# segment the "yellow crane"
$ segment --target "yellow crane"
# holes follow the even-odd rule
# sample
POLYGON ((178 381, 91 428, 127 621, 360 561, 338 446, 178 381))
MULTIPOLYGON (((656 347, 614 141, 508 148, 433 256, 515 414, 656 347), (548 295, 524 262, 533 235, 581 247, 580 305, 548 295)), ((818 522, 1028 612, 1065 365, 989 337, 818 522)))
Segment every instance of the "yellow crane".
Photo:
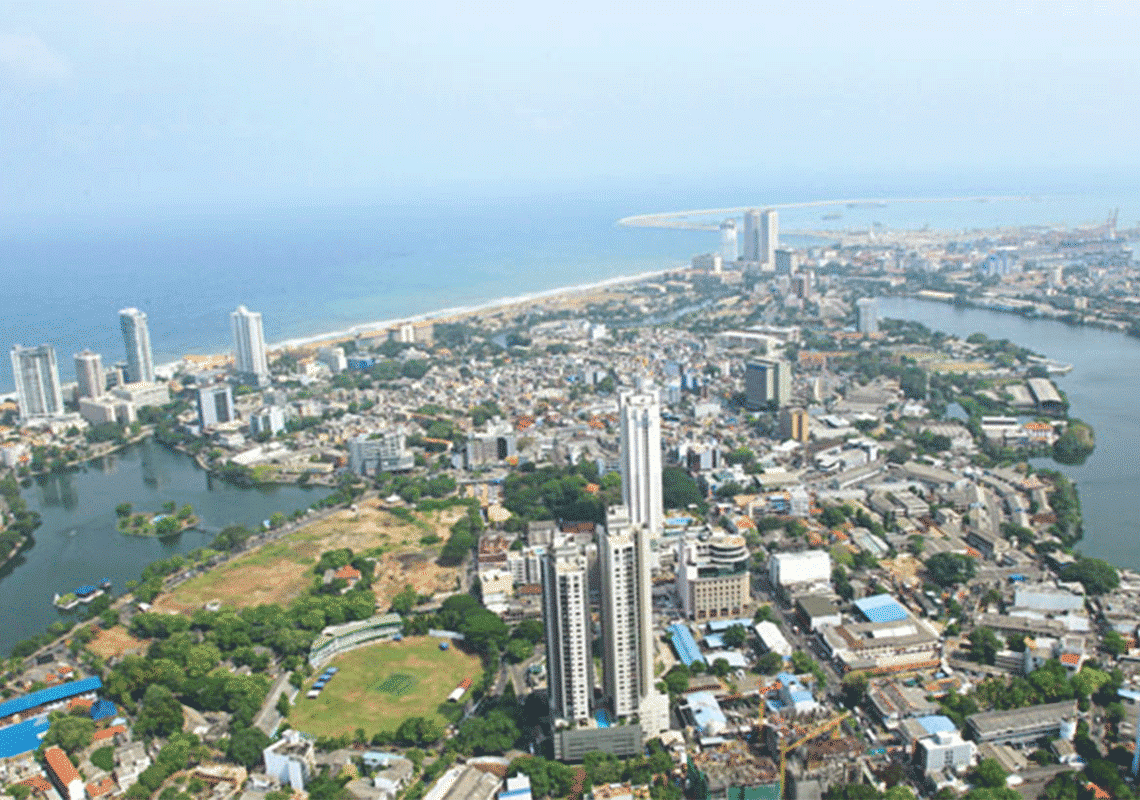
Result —
POLYGON ((779 751, 779 791, 778 800, 783 800, 785 791, 786 754, 823 733, 835 728, 849 716, 851 712, 843 712, 837 716, 812 728, 798 740, 790 744, 778 747, 779 751))

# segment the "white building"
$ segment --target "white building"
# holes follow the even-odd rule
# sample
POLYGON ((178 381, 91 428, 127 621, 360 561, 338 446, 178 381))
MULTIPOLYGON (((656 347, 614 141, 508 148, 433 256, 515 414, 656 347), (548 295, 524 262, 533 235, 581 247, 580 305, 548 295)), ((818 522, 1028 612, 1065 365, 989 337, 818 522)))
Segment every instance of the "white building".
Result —
POLYGON ((749 209, 743 215, 743 242, 741 246, 741 258, 747 262, 756 262, 760 260, 759 254, 760 250, 759 243, 760 211, 756 209, 749 209))
POLYGON ((46 344, 35 347, 25 347, 18 344, 13 346, 10 354, 17 392, 21 420, 58 416, 64 412, 63 400, 54 348, 46 344))
POLYGON ((656 391, 641 393, 624 392, 620 395, 619 406, 621 433, 621 465, 623 500, 631 522, 645 527, 653 538, 661 534, 664 522, 660 414, 659 399, 656 391))
POLYGON ((347 359, 343 347, 326 347, 320 349, 318 356, 318 360, 325 364, 333 374, 338 374, 347 370, 347 359))
POLYGON ((775 252, 779 245, 778 218, 778 212, 773 209, 766 209, 760 215, 756 260, 760 262, 767 268, 774 268, 775 262, 775 252))
POLYGON ((139 381, 137 382, 130 382, 114 388, 111 393, 117 398, 131 403, 136 409, 144 407, 160 407, 170 403, 170 395, 168 386, 162 383, 139 381))
POLYGON ((74 363, 77 382, 76 398, 97 398, 105 394, 105 377, 100 354, 85 350, 80 353, 74 355, 74 363))
POLYGON ((266 774, 283 785, 287 784, 296 791, 300 792, 304 790, 305 783, 315 770, 315 750, 313 742, 296 731, 286 730, 280 739, 263 750, 263 756, 266 774))
POLYGON ((754 626, 757 635, 766 652, 775 652, 785 658, 791 658, 794 649, 783 635, 776 624, 769 621, 761 621, 754 626))
POLYGON ((230 315, 236 351, 235 364, 238 373, 260 386, 268 383, 269 373, 267 354, 262 325, 262 315, 258 312, 251 312, 243 305, 230 315))
POLYGON ((509 551, 507 555, 507 567, 511 574, 515 585, 539 584, 543 582, 542 564, 547 552, 547 548, 541 545, 536 546, 527 546, 520 550, 509 551))
POLYGON ((737 227, 734 219, 727 219, 722 222, 719 227, 720 237, 720 252, 723 262, 733 263, 738 259, 738 246, 737 227))
POLYGON ((744 537, 737 535, 706 536, 700 537, 683 537, 678 543, 676 574, 676 585, 685 615, 691 619, 702 620, 713 618, 738 617, 743 613, 750 600, 750 577, 747 564, 749 555, 744 537))
POLYGON ((829 583, 832 569, 830 555, 827 551, 817 550, 788 553, 774 553, 769 560, 769 577, 773 587, 782 588, 799 584, 829 583))
POLYGON ((410 469, 414 466, 414 455, 406 450, 405 433, 400 429, 395 428, 371 434, 364 434, 354 437, 349 443, 349 468, 355 474, 363 476, 374 475, 384 472, 402 471, 410 469))
POLYGON ((231 387, 226 382, 207 386, 199 386, 197 390, 197 401, 200 427, 204 429, 231 422, 236 418, 231 387))
POLYGON ((259 408, 249 416, 250 434, 256 436, 266 432, 273 436, 285 430, 285 412, 283 407, 271 405, 259 408))
POLYGON ((119 314, 127 361, 126 382, 154 382, 155 374, 146 313, 132 307, 120 310, 119 314))
POLYGON ((957 772, 970 766, 975 756, 976 747, 973 742, 965 741, 957 731, 937 731, 932 736, 917 740, 915 751, 915 758, 928 776, 947 771, 957 772))
POLYGON ((876 298, 862 298, 856 301, 858 324, 858 331, 862 334, 873 334, 878 332, 878 302, 876 298))
POLYGON ((581 549, 567 542, 552 549, 543 560, 543 606, 546 641, 549 704, 552 718, 584 724, 589 721, 593 697, 592 633, 588 601, 589 587, 587 560, 581 549))

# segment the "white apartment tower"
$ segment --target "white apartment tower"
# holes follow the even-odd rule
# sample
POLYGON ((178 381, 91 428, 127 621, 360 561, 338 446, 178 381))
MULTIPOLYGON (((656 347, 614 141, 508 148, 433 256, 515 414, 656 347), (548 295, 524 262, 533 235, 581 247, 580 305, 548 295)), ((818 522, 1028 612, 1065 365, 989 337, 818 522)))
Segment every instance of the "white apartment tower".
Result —
POLYGON ((244 305, 231 314, 231 319, 236 351, 235 367, 242 376, 250 379, 258 385, 268 384, 269 372, 266 348, 263 331, 261 313, 249 311, 244 305))
POLYGON ((21 420, 60 415, 64 409, 55 352, 50 345, 44 344, 37 347, 26 347, 18 344, 13 346, 10 355, 17 392, 21 420))
POLYGON ((152 353, 146 314, 134 307, 120 310, 119 314, 121 327, 127 359, 127 369, 126 382, 154 382, 155 376, 152 353))
POLYGON ((95 399, 105 394, 105 377, 100 354, 85 350, 80 353, 74 355, 74 364, 77 383, 77 397, 95 399))
POLYGON ((743 243, 741 249, 741 256, 745 262, 755 262, 759 260, 759 234, 761 215, 760 211, 756 209, 748 209, 743 215, 743 243))
POLYGON ((644 526, 652 537, 660 535, 664 524, 660 415, 659 396, 654 390, 640 393, 622 392, 619 399, 621 462, 623 502, 633 523, 644 526))
POLYGON ((727 219, 722 222, 719 227, 720 237, 720 255, 725 263, 731 263, 736 261, 738 257, 738 246, 737 227, 734 219, 727 219))
POLYGON ((553 720, 583 724, 589 721, 593 697, 593 666, 591 648, 591 627, 588 601, 589 587, 587 559, 581 548, 564 541, 542 557, 543 602, 550 712, 553 720))
POLYGON ((758 235, 757 254, 756 260, 761 262, 769 268, 775 268, 775 252, 779 245, 778 218, 778 212, 773 209, 766 209, 760 215, 760 222, 758 235))
POLYGON ((861 298, 856 301, 857 315, 857 324, 859 333, 866 335, 873 334, 878 332, 878 303, 877 298, 861 298))

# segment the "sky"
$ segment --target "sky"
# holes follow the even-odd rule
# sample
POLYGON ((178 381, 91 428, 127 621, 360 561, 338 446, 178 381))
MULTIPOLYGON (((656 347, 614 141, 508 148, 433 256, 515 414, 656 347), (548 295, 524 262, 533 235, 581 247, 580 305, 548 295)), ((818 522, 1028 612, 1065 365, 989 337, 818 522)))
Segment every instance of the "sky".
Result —
POLYGON ((1140 157, 1134 141, 1140 60, 1135 54, 1140 2, 778 2, 476 3, 324 1, 0 1, 0 226, 25 228, 68 216, 125 214, 143 218, 183 208, 306 205, 466 194, 473 197, 701 186, 795 186, 822 198, 864 186, 911 194, 946 180, 998 192, 1081 188, 1086 184, 1134 184, 1140 157))

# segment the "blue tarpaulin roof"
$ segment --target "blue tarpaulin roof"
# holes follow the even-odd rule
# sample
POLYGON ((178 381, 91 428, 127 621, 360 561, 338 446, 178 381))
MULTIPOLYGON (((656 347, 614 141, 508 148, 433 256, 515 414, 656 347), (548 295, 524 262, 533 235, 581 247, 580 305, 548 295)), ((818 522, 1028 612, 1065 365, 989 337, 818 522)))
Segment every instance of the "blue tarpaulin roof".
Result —
POLYGON ((881 594, 854 601, 854 605, 870 622, 879 623, 893 622, 905 620, 908 616, 906 610, 894 598, 887 594, 881 594))
POLYGON ((688 627, 679 623, 675 623, 668 628, 670 639, 681 661, 687 666, 697 661, 705 663, 698 646, 688 627))
POLYGON ((118 712, 114 703, 105 699, 99 699, 92 705, 90 714, 92 719, 97 721, 115 716, 118 712))
POLYGON ((6 759, 35 750, 40 746, 42 738, 50 727, 46 716, 40 716, 0 730, 0 759, 6 759))
POLYGON ((0 704, 0 718, 6 717, 32 709, 42 705, 58 701, 99 690, 103 685, 101 680, 97 675, 80 680, 58 685, 9 700, 0 704))
POLYGON ((685 699, 697 727, 704 733, 711 733, 711 727, 715 724, 722 728, 727 724, 727 719, 713 693, 706 691, 690 692, 685 699))
POLYGON ((951 719, 942 715, 930 715, 920 717, 916 720, 929 735, 941 732, 952 732, 958 730, 951 719))

